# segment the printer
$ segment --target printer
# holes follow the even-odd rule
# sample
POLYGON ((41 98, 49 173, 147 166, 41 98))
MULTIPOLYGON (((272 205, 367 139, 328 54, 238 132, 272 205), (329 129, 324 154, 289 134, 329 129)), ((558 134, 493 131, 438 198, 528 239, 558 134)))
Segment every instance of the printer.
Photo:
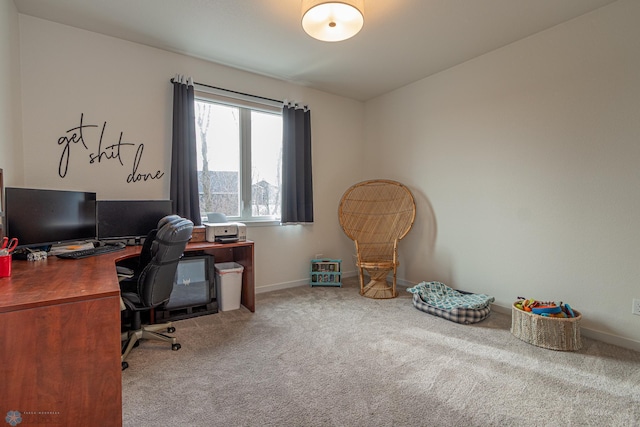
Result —
POLYGON ((238 222, 214 223, 208 223, 206 222, 202 224, 205 226, 205 238, 207 242, 230 243, 240 241, 246 241, 246 225, 238 222))

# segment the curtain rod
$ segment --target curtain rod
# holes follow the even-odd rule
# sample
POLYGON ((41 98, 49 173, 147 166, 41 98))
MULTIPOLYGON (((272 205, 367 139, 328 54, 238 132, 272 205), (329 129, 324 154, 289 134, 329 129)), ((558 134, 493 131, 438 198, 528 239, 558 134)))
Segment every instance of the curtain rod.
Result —
MULTIPOLYGON (((260 96, 241 92, 233 90, 218 87, 206 84, 195 82, 192 84, 223 91, 240 95, 264 100, 283 104, 284 102, 281 100, 274 99, 260 96)), ((171 83, 174 83, 174 78, 170 78, 171 83)))

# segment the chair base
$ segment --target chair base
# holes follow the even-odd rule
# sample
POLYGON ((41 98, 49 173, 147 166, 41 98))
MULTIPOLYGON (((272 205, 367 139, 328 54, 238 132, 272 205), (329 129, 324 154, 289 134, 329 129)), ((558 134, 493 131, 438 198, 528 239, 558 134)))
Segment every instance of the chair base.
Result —
POLYGON ((369 298, 378 299, 389 299, 397 297, 398 293, 386 281, 375 281, 371 280, 365 287, 363 291, 361 291, 361 295, 369 298))
POLYGON ((371 263, 375 265, 367 265, 363 262, 361 268, 366 270, 370 277, 369 283, 365 286, 364 283, 364 275, 362 269, 360 272, 361 289, 360 294, 366 297, 376 299, 388 299, 397 297, 398 295, 395 284, 395 270, 394 272, 393 283, 389 284, 386 279, 387 275, 393 270, 393 267, 382 266, 381 263, 371 263))
POLYGON ((171 343, 172 347, 172 350, 179 350, 181 347, 176 338, 157 332, 163 330, 170 332, 176 331, 171 322, 166 323, 149 325, 144 326, 140 329, 126 332, 121 335, 121 340, 126 343, 122 352, 121 361, 124 369, 128 366, 125 361, 126 358, 139 341, 145 339, 161 341, 171 343))

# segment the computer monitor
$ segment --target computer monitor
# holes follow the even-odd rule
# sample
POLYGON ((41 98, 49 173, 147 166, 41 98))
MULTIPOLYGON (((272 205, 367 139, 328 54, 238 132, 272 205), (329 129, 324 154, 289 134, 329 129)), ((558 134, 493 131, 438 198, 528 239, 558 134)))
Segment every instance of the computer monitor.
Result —
POLYGON ((92 192, 53 190, 7 187, 5 193, 6 236, 18 239, 19 247, 44 247, 65 242, 91 240, 96 239, 96 193, 92 192))
POLYGON ((97 234, 99 240, 127 240, 132 239, 139 240, 147 235, 150 230, 157 228, 158 221, 165 216, 172 214, 172 204, 170 200, 99 200, 97 203, 97 234))

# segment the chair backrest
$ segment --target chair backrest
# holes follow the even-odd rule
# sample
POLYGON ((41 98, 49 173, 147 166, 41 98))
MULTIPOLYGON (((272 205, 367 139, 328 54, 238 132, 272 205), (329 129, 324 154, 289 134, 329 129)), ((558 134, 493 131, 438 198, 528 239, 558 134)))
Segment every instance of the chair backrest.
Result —
MULTIPOLYGON (((138 294, 143 305, 149 307, 156 307, 168 301, 172 291, 178 263, 183 254, 187 244, 192 235, 193 222, 177 215, 171 215, 161 219, 158 224, 158 228, 149 233, 148 239, 151 238, 148 244, 148 251, 149 261, 143 268, 138 280, 138 294)), ((147 246, 147 240, 144 245, 147 246)))
POLYGON ((152 244, 159 229, 166 223, 175 221, 182 218, 178 215, 172 214, 173 215, 168 215, 160 219, 158 225, 157 223, 157 228, 150 230, 144 240, 142 248, 139 256, 138 265, 135 272, 138 277, 143 269, 148 265, 151 260, 153 256, 151 250, 152 244))
POLYGON ((397 241, 403 238, 410 230, 414 222, 416 211, 414 198, 408 188, 399 182, 388 180, 368 180, 354 185, 345 192, 341 200, 339 208, 339 220, 345 234, 357 243, 358 255, 361 261, 375 261, 392 259, 396 253, 397 241))

